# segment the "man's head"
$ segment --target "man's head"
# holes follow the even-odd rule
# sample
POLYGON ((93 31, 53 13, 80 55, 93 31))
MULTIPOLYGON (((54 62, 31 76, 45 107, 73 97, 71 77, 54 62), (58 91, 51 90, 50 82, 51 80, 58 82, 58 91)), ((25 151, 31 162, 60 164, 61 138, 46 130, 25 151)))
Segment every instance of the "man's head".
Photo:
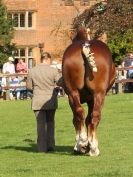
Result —
POLYGON ((22 58, 19 58, 18 61, 19 63, 23 63, 24 62, 22 58))
POLYGON ((11 76, 11 80, 14 80, 15 78, 15 76, 11 76))
POLYGON ((50 65, 52 61, 51 59, 51 55, 47 52, 44 52, 42 56, 41 61, 43 63, 49 64, 50 65))
POLYGON ((12 63, 14 61, 13 57, 9 57, 8 59, 9 63, 12 63))
POLYGON ((130 59, 133 59, 133 53, 129 53, 128 56, 130 59))

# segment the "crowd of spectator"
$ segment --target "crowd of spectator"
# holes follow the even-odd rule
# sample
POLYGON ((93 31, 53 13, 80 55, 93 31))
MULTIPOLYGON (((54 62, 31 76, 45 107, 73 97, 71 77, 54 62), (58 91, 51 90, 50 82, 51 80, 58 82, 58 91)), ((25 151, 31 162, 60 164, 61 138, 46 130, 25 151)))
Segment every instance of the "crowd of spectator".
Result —
MULTIPOLYGON (((117 79, 119 80, 124 79, 128 79, 126 80, 131 79, 133 79, 133 53, 128 53, 124 59, 123 60, 120 66, 118 67, 122 68, 120 67, 124 68, 122 72, 122 74, 120 74, 120 79, 119 76, 119 72, 117 72, 117 79)), ((123 84, 123 91, 126 92, 133 92, 133 82, 127 82, 123 84)), ((114 83, 113 87, 112 88, 112 92, 115 93, 113 94, 118 93, 118 83, 114 83)))
POLYGON ((18 99, 16 100, 27 98, 28 100, 30 96, 30 99, 32 95, 32 91, 27 90, 26 87, 26 77, 22 75, 20 75, 16 76, 11 74, 22 74, 29 72, 28 71, 27 65, 22 58, 19 58, 16 66, 14 65, 14 61, 13 57, 9 57, 7 62, 5 64, 4 62, 2 73, 5 74, 10 74, 12 75, 9 77, 5 77, 7 76, 1 77, 0 81, 1 91, 1 96, 2 96, 6 93, 7 89, 6 89, 9 85, 9 96, 10 100, 11 100, 18 99))
MULTIPOLYGON (((21 58, 18 59, 18 62, 15 66, 14 62, 14 58, 13 57, 9 57, 7 62, 5 63, 4 63, 2 71, 3 74, 11 74, 11 76, 9 77, 5 77, 7 76, 0 77, 0 97, 2 97, 3 98, 9 88, 9 98, 10 100, 31 99, 33 94, 32 95, 32 90, 29 90, 26 86, 27 78, 28 77, 22 74, 28 74, 28 67, 24 60, 21 58), (19 74, 17 75, 12 75, 14 74, 19 74)), ((56 62, 54 59, 51 64, 51 67, 57 68, 60 73, 61 71, 61 62, 56 62)), ((58 96, 64 96, 64 90, 61 88, 59 88, 59 91, 58 96)))
POLYGON ((129 53, 123 61, 122 63, 122 67, 129 67, 129 69, 128 70, 124 70, 124 73, 123 74, 125 78, 132 78, 133 76, 133 69, 130 69, 130 67, 133 67, 133 53, 129 53))
MULTIPOLYGON (((124 70, 123 75, 125 79, 133 79, 133 53, 129 53, 125 59, 124 59, 122 63, 122 67, 128 67, 128 69, 126 70, 124 70)), ((127 82, 126 84, 125 82, 124 89, 126 92, 132 92, 133 90, 133 83, 131 82, 127 82)))

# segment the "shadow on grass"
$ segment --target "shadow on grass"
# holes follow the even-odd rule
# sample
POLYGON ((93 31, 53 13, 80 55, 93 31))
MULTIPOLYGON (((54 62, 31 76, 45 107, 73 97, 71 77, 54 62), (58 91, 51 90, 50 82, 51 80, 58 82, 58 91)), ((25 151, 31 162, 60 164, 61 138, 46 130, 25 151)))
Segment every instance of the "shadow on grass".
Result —
MULTIPOLYGON (((37 148, 37 144, 33 143, 31 139, 31 141, 27 141, 26 139, 26 142, 28 142, 28 146, 15 146, 11 145, 13 146, 9 146, 1 147, 0 149, 6 150, 7 149, 12 149, 20 151, 32 152, 33 153, 38 153, 37 148)), ((55 151, 51 152, 47 152, 50 153, 54 154, 69 155, 73 155, 73 147, 71 146, 64 146, 56 145, 55 147, 55 151)))
POLYGON ((36 144, 29 144, 29 148, 28 146, 23 147, 25 146, 7 146, 0 148, 1 149, 6 149, 4 150, 8 149, 6 150, 11 149, 12 149, 20 151, 24 151, 29 152, 37 153, 37 149, 36 144))

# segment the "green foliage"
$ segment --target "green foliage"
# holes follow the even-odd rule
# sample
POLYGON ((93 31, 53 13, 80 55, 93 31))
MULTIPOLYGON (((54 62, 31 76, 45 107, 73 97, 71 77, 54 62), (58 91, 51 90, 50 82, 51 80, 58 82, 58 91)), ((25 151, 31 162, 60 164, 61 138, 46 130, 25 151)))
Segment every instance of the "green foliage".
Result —
MULTIPOLYGON (((75 142, 75 131, 72 122, 72 113, 68 104, 67 98, 59 98, 59 106, 56 115, 55 122, 56 126, 55 131, 56 139, 56 151, 53 153, 36 153, 36 122, 34 114, 31 110, 31 101, 1 101, 0 104, 0 174, 1 177, 129 177, 133 176, 133 160, 132 156, 133 152, 133 143, 132 139, 133 135, 132 126, 133 110, 132 112, 133 104, 133 94, 120 94, 118 95, 110 95, 106 97, 102 113, 102 118, 98 127, 97 133, 99 142, 99 146, 101 153, 100 157, 79 156, 73 155, 73 149, 75 142)), ((86 109, 85 104, 84 107, 86 109)))
POLYGON ((133 43, 132 45, 133 40, 132 42, 133 36, 133 30, 129 30, 131 29, 127 30, 125 33, 121 34, 123 33, 117 33, 117 34, 113 36, 108 39, 108 44, 112 52, 113 58, 114 60, 115 58, 115 61, 116 65, 120 65, 125 56, 125 54, 126 54, 133 51, 133 43))
POLYGON ((0 0, 0 64, 3 64, 11 53, 12 48, 14 48, 14 45, 11 44, 11 41, 13 37, 14 32, 12 20, 8 15, 7 13, 7 9, 5 5, 4 5, 2 0, 0 0))
POLYGON ((126 53, 130 50, 132 51, 133 35, 133 12, 133 1, 131 0, 107 0, 107 3, 106 1, 98 3, 93 6, 89 9, 87 9, 80 15, 74 19, 73 26, 74 29, 78 29, 81 26, 89 27, 91 29, 92 35, 91 33, 91 38, 97 38, 103 34, 105 31, 108 37, 108 44, 110 47, 112 51, 115 63, 117 64, 121 63, 121 60, 126 53))

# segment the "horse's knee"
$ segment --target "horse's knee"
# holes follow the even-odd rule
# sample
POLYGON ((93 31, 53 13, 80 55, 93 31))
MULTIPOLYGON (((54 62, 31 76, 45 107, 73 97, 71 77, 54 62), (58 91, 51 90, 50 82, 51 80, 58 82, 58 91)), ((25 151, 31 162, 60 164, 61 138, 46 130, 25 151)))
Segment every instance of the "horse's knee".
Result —
POLYGON ((84 128, 84 111, 82 107, 76 107, 74 113, 73 119, 73 123, 75 127, 77 130, 81 130, 82 128, 83 126, 84 128))
POLYGON ((93 111, 92 114, 93 117, 100 117, 100 112, 98 111, 93 111))
POLYGON ((100 121, 101 117, 101 113, 98 111, 94 111, 92 114, 92 118, 91 123, 95 125, 99 125, 98 124, 100 121))
POLYGON ((88 129, 88 125, 92 123, 91 122, 92 117, 91 116, 87 116, 85 120, 85 124, 88 129))
POLYGON ((78 107, 75 108, 74 113, 74 119, 78 120, 79 121, 85 120, 84 119, 84 112, 83 108, 78 106, 78 107))
POLYGON ((77 107, 75 111, 76 111, 76 114, 82 117, 83 115, 83 108, 81 107, 77 107))

